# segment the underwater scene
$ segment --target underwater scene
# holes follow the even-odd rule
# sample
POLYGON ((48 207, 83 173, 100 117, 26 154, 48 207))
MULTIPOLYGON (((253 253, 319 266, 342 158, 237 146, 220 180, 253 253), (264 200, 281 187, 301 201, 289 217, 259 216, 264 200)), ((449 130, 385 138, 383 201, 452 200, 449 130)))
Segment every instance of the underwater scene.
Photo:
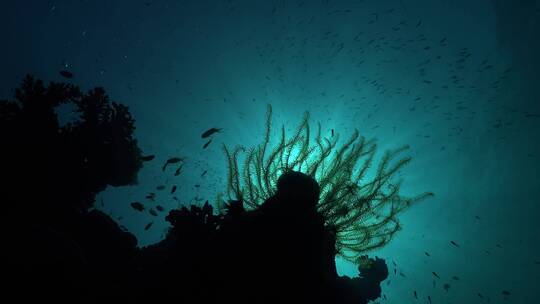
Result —
POLYGON ((3 296, 15 303, 51 302, 62 303, 354 303, 540 303, 540 0, 130 0, 5 0, 0 2, 0 120, 3 217, 3 296))

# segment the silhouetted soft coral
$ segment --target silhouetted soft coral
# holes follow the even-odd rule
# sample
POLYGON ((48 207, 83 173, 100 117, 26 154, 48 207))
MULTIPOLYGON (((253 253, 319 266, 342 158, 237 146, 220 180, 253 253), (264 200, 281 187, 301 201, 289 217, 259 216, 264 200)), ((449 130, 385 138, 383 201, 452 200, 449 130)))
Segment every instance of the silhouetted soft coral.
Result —
POLYGON ((51 83, 46 86, 42 82, 28 75, 16 91, 14 101, 0 101, 1 174, 3 184, 3 201, 6 207, 1 211, 6 218, 2 223, 6 251, 9 257, 9 264, 4 269, 4 274, 8 278, 7 289, 15 293, 20 301, 39 295, 43 299, 79 301, 104 298, 105 294, 116 293, 133 270, 133 260, 137 252, 135 236, 125 232, 107 215, 91 208, 94 203, 95 195, 107 187, 133 184, 142 165, 141 152, 133 136, 134 122, 126 106, 110 102, 103 89, 97 88, 83 94, 79 88, 71 84, 51 83), (61 127, 56 111, 59 106, 71 103, 80 114, 80 119, 61 127), (18 285, 16 278, 28 283, 18 285), (28 289, 19 293, 18 288, 28 289))

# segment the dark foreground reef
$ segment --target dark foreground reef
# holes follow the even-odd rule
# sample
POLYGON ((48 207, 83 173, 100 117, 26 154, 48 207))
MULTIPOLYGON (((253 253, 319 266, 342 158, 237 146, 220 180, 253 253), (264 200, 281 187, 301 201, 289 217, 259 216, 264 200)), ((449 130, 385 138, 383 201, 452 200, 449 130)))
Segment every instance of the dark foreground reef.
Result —
POLYGON ((95 195, 107 187, 135 184, 138 172, 145 160, 133 136, 134 122, 127 107, 110 101, 102 88, 83 93, 74 85, 55 83, 47 85, 28 76, 16 91, 15 101, 0 101, 1 166, 3 207, 2 211, 3 297, 13 297, 13 302, 24 302, 36 299, 40 302, 101 303, 116 301, 123 303, 230 303, 352 303, 366 303, 381 296, 380 284, 389 274, 383 259, 372 259, 369 267, 359 267, 360 278, 338 277, 335 265, 335 234, 325 227, 323 218, 315 211, 320 189, 313 179, 299 172, 288 172, 279 179, 277 192, 255 211, 246 211, 240 201, 229 202, 226 214, 215 215, 210 204, 171 211, 166 218, 172 225, 165 239, 157 244, 139 250, 135 236, 124 231, 107 215, 93 208, 95 195), (58 106, 73 105, 81 118, 61 126, 56 113, 58 106))

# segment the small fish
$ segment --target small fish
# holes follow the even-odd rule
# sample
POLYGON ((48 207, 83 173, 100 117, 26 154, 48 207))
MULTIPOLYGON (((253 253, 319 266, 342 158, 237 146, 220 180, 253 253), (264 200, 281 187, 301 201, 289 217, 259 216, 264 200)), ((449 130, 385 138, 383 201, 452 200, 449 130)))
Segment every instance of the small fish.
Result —
POLYGON ((152 226, 153 222, 149 222, 144 228, 144 230, 147 230, 152 226))
POLYGON ((444 290, 445 290, 447 293, 450 287, 451 287, 450 284, 446 283, 443 285, 444 290))
POLYGON ((165 163, 162 169, 162 171, 165 171, 166 167, 171 164, 175 164, 180 162, 183 161, 183 158, 177 157, 171 157, 173 158, 169 158, 165 163))
POLYGON ((435 272, 432 272, 432 273, 435 277, 440 279, 439 275, 435 272))
POLYGON ((145 162, 153 160, 155 157, 155 155, 146 155, 148 156, 143 156, 142 155, 141 160, 145 162))
POLYGON ((207 171, 206 169, 201 175, 202 178, 204 175, 206 175, 207 171))
POLYGON ((503 290, 502 293, 502 295, 507 296, 511 295, 511 293, 509 291, 505 290, 503 290))
POLYGON ((71 72, 66 70, 62 70, 58 73, 65 78, 70 79, 74 78, 74 74, 71 72))
POLYGON ((480 220, 480 218, 477 214, 475 217, 475 219, 480 220))
POLYGON ((174 185, 171 190, 171 194, 172 194, 176 191, 177 187, 178 186, 174 185))
POLYGON ((331 129, 331 135, 333 138, 334 134, 334 129, 331 129))
POLYGON ((164 211, 164 209, 161 205, 157 205, 156 208, 157 211, 162 212, 164 211))
POLYGON ((477 294, 482 300, 484 298, 482 294, 481 293, 477 293, 477 294))
POLYGON ((130 204, 132 208, 138 211, 142 212, 144 209, 144 205, 142 203, 138 202, 134 202, 130 204))
POLYGON ((183 166, 183 164, 181 164, 176 170, 174 174, 174 176, 178 176, 181 172, 181 170, 183 166))
POLYGON ((419 20, 417 24, 416 23, 416 27, 418 27, 422 24, 422 20, 419 20))
POLYGON ((414 291, 414 295, 415 299, 418 299, 417 291, 414 291))
POLYGON ((203 149, 206 149, 212 141, 212 139, 209 140, 209 141, 204 144, 203 149))
POLYGON ((431 298, 432 297, 428 296, 428 302, 431 303, 432 303, 431 298))
POLYGON ((457 281, 461 279, 460 278, 456 276, 452 276, 452 279, 457 281))
POLYGON ((155 210, 151 209, 150 208, 149 213, 153 216, 157 216, 157 212, 155 210))
POLYGON ((460 248, 458 247, 460 247, 456 242, 452 241, 449 242, 456 247, 460 248))
POLYGON ((156 187, 156 190, 164 190, 165 189, 165 185, 160 185, 156 187))
POLYGON ((215 133, 219 132, 223 129, 219 128, 212 128, 210 129, 209 129, 203 133, 202 132, 201 138, 206 138, 210 136, 215 133))
POLYGON ((429 257, 430 257, 430 254, 427 252, 425 252, 425 255, 429 257))

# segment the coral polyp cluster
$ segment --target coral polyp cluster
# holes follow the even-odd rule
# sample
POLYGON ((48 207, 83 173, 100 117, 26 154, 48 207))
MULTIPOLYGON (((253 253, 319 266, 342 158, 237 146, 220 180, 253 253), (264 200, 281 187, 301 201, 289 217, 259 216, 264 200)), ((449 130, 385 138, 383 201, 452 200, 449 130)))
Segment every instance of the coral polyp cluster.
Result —
MULTIPOLYGON (((314 178, 319 184, 321 191, 317 209, 324 216, 326 228, 336 233, 336 247, 338 255, 356 264, 360 263, 362 255, 369 251, 382 247, 388 243, 401 227, 397 215, 414 203, 433 195, 430 191, 413 197, 404 197, 399 193, 402 180, 394 178, 398 172, 411 161, 411 156, 399 157, 409 146, 404 146, 384 153, 378 164, 372 173, 373 177, 367 178, 369 170, 374 163, 377 147, 375 139, 367 140, 356 129, 348 140, 338 146, 339 134, 334 134, 328 138, 321 135, 321 127, 319 123, 313 139, 309 123, 309 113, 306 112, 300 124, 292 136, 287 137, 284 126, 281 127, 279 138, 275 144, 271 146, 271 123, 272 109, 269 104, 267 112, 265 136, 261 144, 250 148, 239 146, 232 150, 224 146, 228 164, 227 189, 226 196, 227 200, 240 200, 249 209, 255 209, 275 193, 277 181, 281 174, 290 170, 302 172, 314 178)), ((224 195, 219 195, 218 200, 218 209, 223 210, 225 204, 224 195)))

